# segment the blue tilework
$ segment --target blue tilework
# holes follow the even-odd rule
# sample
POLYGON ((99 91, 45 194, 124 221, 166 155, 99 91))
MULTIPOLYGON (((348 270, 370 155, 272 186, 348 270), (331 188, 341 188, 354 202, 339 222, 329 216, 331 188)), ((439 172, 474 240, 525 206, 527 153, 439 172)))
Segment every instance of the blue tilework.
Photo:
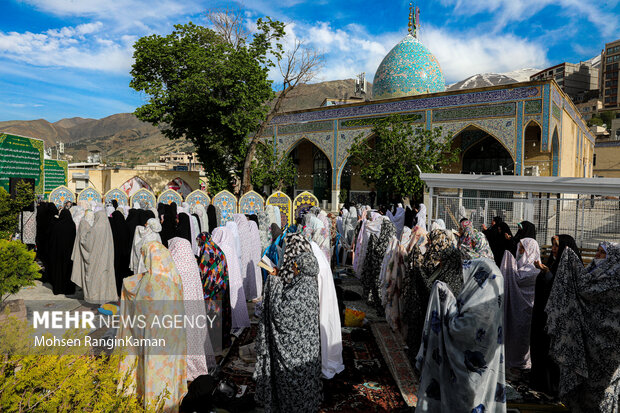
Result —
POLYGON ((221 212, 222 220, 221 224, 222 226, 226 224, 226 222, 233 220, 233 216, 237 211, 237 198, 233 194, 225 190, 220 192, 214 196, 212 201, 213 205, 220 208, 221 212))
POLYGON ((517 139, 516 150, 515 175, 521 175, 523 147, 523 115, 524 105, 523 101, 519 101, 517 105, 517 116, 516 133, 517 139))
POLYGON ((78 201, 93 201, 98 203, 102 203, 103 201, 102 195, 98 191, 91 187, 89 187, 83 190, 82 190, 78 196, 78 201))
POLYGON ((67 201, 75 202, 75 196, 73 192, 68 188, 64 186, 61 186, 56 188, 50 193, 49 197, 49 201, 55 204, 58 209, 62 208, 67 201))
POLYGON ((104 201, 107 203, 111 203, 113 199, 117 201, 119 206, 128 206, 129 204, 129 200, 127 194, 123 191, 117 188, 116 188, 109 191, 105 194, 104 201))
POLYGON ((158 199, 158 203, 168 204, 168 205, 174 202, 175 203, 180 207, 183 201, 181 196, 179 193, 172 189, 167 189, 159 195, 158 199))
POLYGON ((412 35, 408 35, 395 46, 385 57, 377 69, 373 83, 373 99, 382 99, 400 97, 430 93, 443 92, 445 88, 445 80, 439 64, 434 55, 412 35))
POLYGON ((156 207, 156 199, 154 194, 150 191, 144 188, 142 188, 132 195, 131 200, 131 207, 136 203, 146 202, 148 208, 152 208, 156 207))
POLYGON ((470 105, 497 102, 504 102, 513 100, 539 98, 541 97, 541 85, 514 88, 498 89, 477 92, 452 94, 433 97, 414 97, 405 100, 388 102, 379 102, 368 104, 345 107, 339 107, 335 106, 321 110, 296 113, 287 113, 274 117, 271 122, 275 124, 280 124, 329 119, 340 119, 349 117, 368 116, 402 112, 408 112, 454 106, 470 105))
POLYGON ((543 120, 542 125, 543 123, 542 134, 542 151, 548 151, 549 141, 549 128, 550 106, 550 85, 545 83, 544 87, 543 112, 543 120))
POLYGON ((198 204, 203 205, 206 209, 210 205, 211 199, 207 193, 201 190, 196 190, 191 193, 187 196, 185 200, 190 206, 198 204))
POLYGON ((264 200, 261 195, 253 191, 249 191, 242 196, 239 201, 239 212, 247 215, 256 214, 264 210, 264 200))

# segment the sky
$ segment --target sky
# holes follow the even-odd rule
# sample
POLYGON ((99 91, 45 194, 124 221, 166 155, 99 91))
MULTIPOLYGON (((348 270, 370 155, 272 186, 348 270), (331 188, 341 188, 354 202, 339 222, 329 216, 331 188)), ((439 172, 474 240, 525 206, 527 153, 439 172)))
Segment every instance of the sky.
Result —
MULTIPOLYGON (((205 24, 205 11, 230 6, 243 8, 249 28, 258 17, 269 16, 287 23, 287 45, 298 39, 323 54, 323 66, 314 81, 345 79, 365 71, 367 80, 372 81, 376 69, 387 52, 407 34, 409 1, 399 0, 368 1, 332 0, 246 0, 242 3, 194 0, 0 0, 0 101, 0 121, 43 119, 52 122, 71 117, 100 118, 122 112, 131 112, 148 98, 129 87, 133 43, 140 37, 153 34, 167 35, 175 25, 189 22, 205 24)), ((420 39, 438 58, 448 85, 478 73, 502 73, 524 68, 544 68, 566 61, 574 63, 590 59, 600 53, 605 43, 620 39, 620 0, 594 2, 578 0, 426 0, 414 2, 421 9, 420 39)))

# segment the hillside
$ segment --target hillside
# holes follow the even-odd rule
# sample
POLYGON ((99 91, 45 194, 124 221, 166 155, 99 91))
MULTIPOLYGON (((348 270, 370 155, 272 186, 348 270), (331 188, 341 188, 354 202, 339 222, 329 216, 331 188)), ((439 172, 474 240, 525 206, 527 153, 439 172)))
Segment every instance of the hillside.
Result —
MULTIPOLYGON (((92 119, 77 117, 62 119, 53 123, 43 119, 28 121, 10 121, 0 122, 0 131, 15 134, 43 139, 47 147, 55 146, 57 141, 65 142, 65 152, 73 157, 73 161, 85 161, 90 147, 97 147, 109 161, 122 161, 132 164, 159 160, 159 155, 174 151, 192 150, 192 145, 187 140, 171 141, 164 137, 158 128, 139 120, 132 113, 120 113, 100 119, 92 119)), ((297 90, 287 98, 283 105, 283 111, 299 110, 319 106, 325 98, 337 98, 352 96, 355 90, 355 80, 347 79, 299 86, 297 90)))

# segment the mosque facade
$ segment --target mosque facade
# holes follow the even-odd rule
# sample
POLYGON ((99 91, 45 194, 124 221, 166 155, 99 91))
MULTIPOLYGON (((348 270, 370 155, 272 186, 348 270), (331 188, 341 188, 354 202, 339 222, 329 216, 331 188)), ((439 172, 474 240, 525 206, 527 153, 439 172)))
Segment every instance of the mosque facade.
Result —
POLYGON ((321 200, 326 200, 334 205, 339 201, 363 199, 373 189, 360 179, 358 170, 349 163, 349 150, 357 137, 373 139, 372 129, 377 120, 393 114, 403 115, 413 124, 430 130, 441 126, 444 136, 450 134, 454 137, 453 148, 460 148, 459 161, 442 171, 446 173, 469 173, 580 177, 591 177, 593 170, 594 137, 571 100, 553 80, 525 82, 507 85, 446 92, 444 78, 438 61, 410 29, 410 33, 387 54, 377 70, 373 84, 373 101, 317 108, 283 113, 273 119, 261 139, 266 144, 271 145, 279 156, 291 156, 298 169, 297 182, 289 195, 293 196, 305 190, 311 191, 321 200))

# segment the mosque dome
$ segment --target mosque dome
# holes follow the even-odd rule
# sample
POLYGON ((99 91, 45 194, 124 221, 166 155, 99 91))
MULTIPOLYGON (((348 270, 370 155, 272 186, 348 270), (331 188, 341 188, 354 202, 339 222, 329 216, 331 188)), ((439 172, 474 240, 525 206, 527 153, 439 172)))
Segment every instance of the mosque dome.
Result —
POLYGON ((440 92, 445 91, 445 83, 443 74, 436 58, 416 37, 410 33, 387 54, 376 71, 373 83, 373 99, 382 99, 393 98, 440 92))

